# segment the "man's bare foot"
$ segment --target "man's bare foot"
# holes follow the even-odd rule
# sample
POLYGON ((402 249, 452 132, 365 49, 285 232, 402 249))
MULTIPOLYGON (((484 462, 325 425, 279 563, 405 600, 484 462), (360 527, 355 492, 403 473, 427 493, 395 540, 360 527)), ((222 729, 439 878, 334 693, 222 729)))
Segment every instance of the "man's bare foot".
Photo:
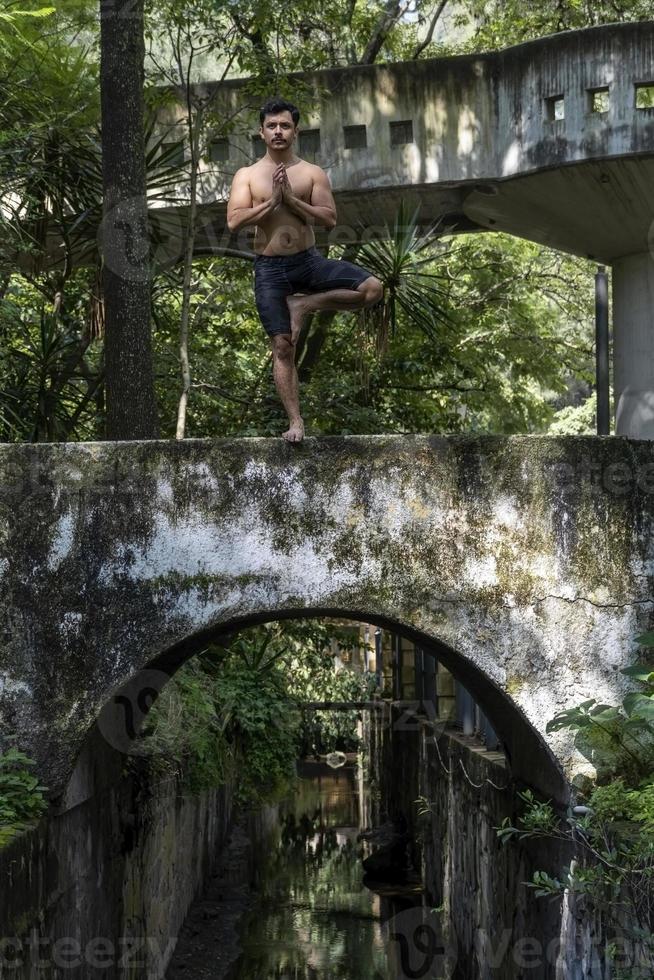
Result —
POLYGON ((291 340, 292 346, 296 345, 300 334, 307 311, 306 302, 306 298, 298 296, 288 296, 286 301, 290 312, 291 340))
POLYGON ((289 429, 283 433, 283 439, 289 442, 293 442, 298 443, 302 441, 304 437, 304 424, 302 419, 300 418, 291 421, 289 429))

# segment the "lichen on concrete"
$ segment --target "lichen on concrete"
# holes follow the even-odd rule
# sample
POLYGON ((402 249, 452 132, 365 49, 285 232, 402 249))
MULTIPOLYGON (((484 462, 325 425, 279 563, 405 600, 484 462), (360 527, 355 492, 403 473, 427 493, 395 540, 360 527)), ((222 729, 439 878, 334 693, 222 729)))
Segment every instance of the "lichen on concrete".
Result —
POLYGON ((0 733, 14 733, 35 758, 54 794, 64 786, 77 751, 103 703, 141 670, 164 659, 172 670, 211 636, 250 622, 327 610, 391 625, 434 647, 483 704, 511 751, 516 769, 531 766, 525 746, 572 774, 581 762, 564 736, 544 733, 548 716, 590 696, 615 701, 625 681, 615 668, 635 658, 633 638, 650 623, 653 550, 654 482, 644 478, 654 461, 651 443, 576 437, 379 437, 312 439, 296 448, 271 439, 0 447, 0 572, 2 576, 0 654, 0 733))

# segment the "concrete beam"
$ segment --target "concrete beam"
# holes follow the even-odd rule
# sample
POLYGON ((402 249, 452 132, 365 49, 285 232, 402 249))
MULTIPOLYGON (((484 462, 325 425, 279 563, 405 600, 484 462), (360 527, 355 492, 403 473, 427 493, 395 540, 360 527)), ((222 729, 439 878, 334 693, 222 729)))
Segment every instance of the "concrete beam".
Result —
MULTIPOLYGON (((301 118, 300 127, 316 133, 320 149, 311 157, 328 171, 339 207, 339 225, 330 236, 331 241, 362 237, 361 225, 370 230, 393 218, 400 200, 408 197, 420 204, 422 221, 447 220, 456 231, 501 230, 604 262, 642 250, 654 204, 654 108, 639 108, 638 86, 654 81, 654 22, 637 22, 564 32, 499 51, 454 57, 343 68, 293 76, 311 91, 313 104, 301 118), (348 147, 345 127, 363 126, 365 146, 348 147)), ((204 164, 200 179, 202 208, 206 208, 202 247, 221 241, 248 248, 248 232, 236 241, 224 236, 224 206, 234 170, 255 160, 252 138, 258 131, 258 100, 251 94, 247 78, 217 84, 208 80, 198 87, 215 96, 221 114, 239 120, 239 130, 228 136, 228 156, 221 164, 204 164)), ((171 138, 184 136, 179 107, 172 106, 161 112, 161 125, 170 128, 171 138)))

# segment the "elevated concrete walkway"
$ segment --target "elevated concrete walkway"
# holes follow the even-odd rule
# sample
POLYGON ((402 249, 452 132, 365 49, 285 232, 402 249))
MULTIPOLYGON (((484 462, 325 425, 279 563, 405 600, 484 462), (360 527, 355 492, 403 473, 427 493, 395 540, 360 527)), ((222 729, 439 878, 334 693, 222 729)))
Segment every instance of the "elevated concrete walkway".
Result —
MULTIPOLYGON (((459 230, 501 230, 608 264, 625 255, 646 251, 654 209, 654 21, 597 27, 558 34, 496 52, 465 56, 343 68, 296 76, 313 91, 317 109, 301 119, 300 155, 319 163, 329 173, 338 206, 339 224, 329 237, 333 242, 378 233, 386 220, 391 222, 402 198, 417 202, 424 223, 442 218, 459 230)), ((208 224, 199 247, 212 248, 211 236, 224 233, 226 200, 233 172, 255 160, 258 106, 248 92, 249 79, 203 85, 208 91, 218 89, 217 103, 227 118, 242 118, 245 107, 250 106, 249 128, 215 148, 223 160, 203 166, 201 199, 208 224)), ((162 115, 162 122, 174 124, 175 108, 162 115)), ((234 246, 247 246, 247 237, 231 239, 234 246)))
MULTIPOLYGON (((617 433, 636 438, 654 438, 654 265, 650 254, 654 235, 654 22, 640 22, 561 33, 501 51, 476 55, 331 70, 299 76, 314 94, 317 109, 301 121, 300 154, 322 165, 330 175, 338 207, 338 225, 324 240, 349 243, 384 234, 384 222, 392 222, 401 202, 417 205, 424 225, 440 220, 454 232, 503 231, 613 266, 614 338, 614 382, 617 433)), ((211 254, 227 247, 249 250, 251 229, 233 237, 225 228, 226 200, 234 170, 254 160, 259 115, 253 110, 245 133, 216 145, 216 155, 225 159, 203 168, 198 254, 211 254)), ((244 106, 256 110, 245 79, 218 85, 217 101, 226 118, 242 117, 244 106)), ((159 213, 162 258, 179 255, 184 232, 184 210, 159 213)), ((174 124, 174 108, 161 121, 174 124)))

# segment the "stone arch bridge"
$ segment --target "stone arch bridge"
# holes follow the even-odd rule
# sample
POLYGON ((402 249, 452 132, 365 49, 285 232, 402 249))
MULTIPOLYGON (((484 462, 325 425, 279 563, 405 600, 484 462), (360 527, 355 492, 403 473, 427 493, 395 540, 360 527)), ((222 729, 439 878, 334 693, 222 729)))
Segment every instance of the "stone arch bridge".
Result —
POLYGON ((547 735, 544 726, 553 713, 591 697, 615 702, 626 682, 620 670, 638 658, 634 637, 651 625, 654 569, 654 453, 650 442, 585 437, 379 437, 311 439, 297 448, 272 440, 242 440, 1 446, 0 451, 0 738, 5 746, 12 740, 33 756, 54 800, 63 793, 81 747, 107 703, 150 669, 170 674, 208 641, 241 626, 289 616, 336 614, 392 626, 438 655, 479 701, 506 746, 513 775, 564 800, 571 780, 588 764, 562 734, 547 735))

